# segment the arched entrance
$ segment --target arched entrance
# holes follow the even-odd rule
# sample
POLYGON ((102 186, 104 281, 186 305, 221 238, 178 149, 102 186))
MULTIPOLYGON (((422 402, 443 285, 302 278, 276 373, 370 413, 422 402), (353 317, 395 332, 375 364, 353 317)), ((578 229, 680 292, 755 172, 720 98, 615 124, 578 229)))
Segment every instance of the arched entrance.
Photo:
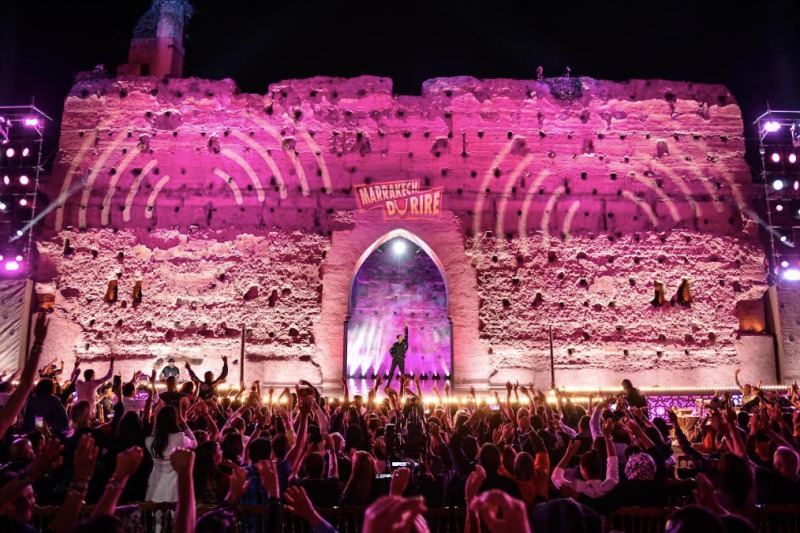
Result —
POLYGON ((370 378, 388 373, 391 365, 390 349, 407 322, 409 329, 409 348, 406 358, 405 372, 429 379, 446 379, 452 375, 452 323, 449 316, 449 294, 444 272, 436 255, 422 240, 406 230, 394 230, 380 238, 364 252, 357 263, 351 281, 349 296, 348 316, 345 323, 345 343, 344 375, 351 379, 370 378))

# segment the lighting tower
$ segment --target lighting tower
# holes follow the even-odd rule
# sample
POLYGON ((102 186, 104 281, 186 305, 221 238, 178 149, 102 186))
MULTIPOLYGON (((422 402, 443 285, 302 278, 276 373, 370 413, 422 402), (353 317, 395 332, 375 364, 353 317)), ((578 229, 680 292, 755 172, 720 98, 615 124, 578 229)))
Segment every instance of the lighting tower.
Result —
POLYGON ((0 276, 7 278, 20 278, 29 276, 31 269, 31 254, 33 242, 33 228, 39 196, 39 181, 43 163, 43 135, 46 122, 52 119, 33 105, 25 106, 0 106, 0 276))

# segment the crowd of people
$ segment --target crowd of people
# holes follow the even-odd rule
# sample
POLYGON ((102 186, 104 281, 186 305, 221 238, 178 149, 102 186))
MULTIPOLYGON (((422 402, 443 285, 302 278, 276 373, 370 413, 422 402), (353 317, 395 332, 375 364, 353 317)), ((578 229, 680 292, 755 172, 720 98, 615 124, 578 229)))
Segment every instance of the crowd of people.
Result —
POLYGON ((133 531, 119 509, 134 502, 174 502, 174 531, 280 531, 286 517, 297 516, 318 532, 336 531, 318 510, 341 505, 363 508, 363 531, 427 531, 426 510, 444 506, 465 508, 465 532, 601 532, 604 517, 623 506, 666 507, 668 479, 695 477, 695 503, 678 508, 668 517, 667 532, 755 531, 743 514, 756 504, 800 504, 798 447, 800 443, 800 401, 796 384, 780 395, 748 385, 740 408, 725 394, 712 398, 696 437, 684 434, 674 411, 666 419, 650 414, 645 396, 626 379, 620 395, 590 398, 583 406, 557 390, 554 402, 534 387, 507 383, 505 394, 495 393, 491 401, 479 401, 473 390, 465 406, 450 402, 450 387, 431 389, 436 401, 425 401, 418 381, 401 378, 396 389, 377 380, 366 396, 350 395, 343 379, 344 399, 327 399, 307 380, 283 391, 261 390, 259 382, 226 395, 217 390, 227 375, 227 360, 219 377, 208 371, 201 379, 186 365, 191 379, 180 384, 173 369, 162 375, 167 388, 159 393, 156 374, 134 374, 129 382, 114 376, 113 358, 107 373, 98 379, 91 368, 80 372, 80 361, 67 380, 54 362, 39 368, 47 324, 44 314, 36 320, 31 354, 20 375, 4 376, 0 388, 0 526, 9 531, 35 531, 32 522, 35 506, 57 506, 57 512, 47 527, 55 533, 78 531, 133 531), (239 506, 264 506, 264 516, 237 515, 239 506), (92 505, 91 516, 79 519, 85 504, 92 505), (690 462, 679 466, 677 448, 690 462), (213 509, 198 517, 198 505, 213 509))

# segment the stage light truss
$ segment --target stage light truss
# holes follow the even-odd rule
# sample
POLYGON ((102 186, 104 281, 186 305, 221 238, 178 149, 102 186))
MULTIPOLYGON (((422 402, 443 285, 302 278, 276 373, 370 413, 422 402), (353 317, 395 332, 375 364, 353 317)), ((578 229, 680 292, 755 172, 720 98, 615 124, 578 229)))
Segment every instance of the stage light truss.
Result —
POLYGON ((760 180, 764 189, 764 228, 768 235, 769 243, 769 270, 771 282, 783 281, 792 282, 800 281, 800 110, 768 110, 756 119, 754 123, 758 131, 760 163, 760 180))
POLYGON ((43 150, 44 130, 47 122, 52 122, 51 118, 33 105, 16 106, 8 105, 0 105, 0 277, 27 277, 31 271, 31 255, 33 243, 33 229, 39 196, 40 177, 43 169, 43 150))

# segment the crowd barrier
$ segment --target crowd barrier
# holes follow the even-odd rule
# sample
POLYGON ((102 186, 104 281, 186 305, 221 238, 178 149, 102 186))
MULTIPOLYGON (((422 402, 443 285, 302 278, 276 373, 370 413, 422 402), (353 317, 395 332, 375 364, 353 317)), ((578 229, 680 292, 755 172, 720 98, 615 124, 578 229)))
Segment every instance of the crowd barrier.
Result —
MULTIPOLYGON (((618 509, 603 518, 605 532, 646 533, 664 533, 667 518, 678 507, 650 508, 629 507, 618 509)), ((800 506, 787 506, 760 506, 744 509, 740 514, 750 520, 758 533, 800 533, 800 506)), ((136 505, 140 513, 140 533, 172 533, 173 517, 174 504, 143 502, 136 505)), ((459 533, 464 530, 465 509, 453 507, 429 509, 425 516, 431 533, 459 533)), ((364 507, 334 507, 319 509, 320 514, 341 533, 356 533, 362 530, 364 507)), ((266 525, 267 508, 260 506, 235 508, 241 533, 268 533, 266 525)), ((295 517, 286 511, 282 511, 280 533, 311 533, 311 528, 302 520, 295 517)), ((45 532, 59 508, 53 507, 40 507, 35 509, 34 526, 38 532, 45 532)), ((198 517, 214 508, 200 506, 197 513, 198 517)), ((91 506, 86 506, 81 513, 87 517, 91 512, 91 506)))

